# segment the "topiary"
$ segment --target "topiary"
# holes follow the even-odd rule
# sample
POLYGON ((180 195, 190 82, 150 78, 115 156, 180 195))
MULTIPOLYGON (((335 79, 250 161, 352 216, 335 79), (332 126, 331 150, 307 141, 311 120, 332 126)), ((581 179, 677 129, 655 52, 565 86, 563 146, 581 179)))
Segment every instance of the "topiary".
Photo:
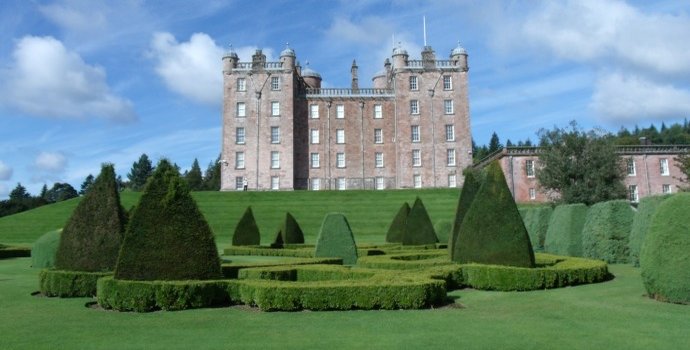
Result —
POLYGON ((669 198, 669 194, 662 196, 653 196, 642 198, 640 201, 637 212, 634 217, 629 239, 630 261, 633 265, 639 267, 640 251, 649 227, 653 215, 656 211, 659 205, 665 200, 669 198))
POLYGON ((476 194, 475 198, 465 216, 460 227, 454 249, 453 260, 460 263, 473 263, 527 267, 535 267, 534 255, 527 231, 506 183, 504 175, 497 160, 488 165, 486 177, 476 194))
POLYGON ((690 304, 690 260, 687 255, 690 250, 690 218, 688 214, 690 210, 690 193, 679 193, 662 202, 653 216, 640 253, 640 263, 642 279, 649 297, 657 300, 674 303, 690 304))
POLYGON ((293 216, 288 212, 287 212, 284 220, 276 235, 276 238, 274 242, 271 246, 274 247, 281 247, 285 244, 304 244, 304 235, 299 225, 293 216))
POLYGON ((232 246, 260 245, 260 232, 252 212, 251 206, 248 206, 236 227, 232 239, 232 246))
POLYGON ((68 220, 63 230, 55 258, 55 268, 62 270, 96 272, 113 271, 122 241, 126 218, 126 213, 121 205, 114 167, 112 164, 104 164, 100 173, 77 206, 68 220))
POLYGON ((386 242, 391 243, 401 243, 403 234, 405 229, 406 221, 410 211, 410 205, 405 201, 393 219, 387 232, 386 237, 386 242))
POLYGON ((452 221, 443 219, 442 220, 438 220, 434 226, 434 230, 438 238, 438 242, 447 242, 450 240, 450 236, 452 232, 453 225, 452 221))
POLYGON ((437 243, 438 241, 433 225, 430 219, 421 199, 417 197, 407 217, 405 228, 402 239, 402 245, 424 245, 437 243))
POLYGON ((353 233, 345 216, 339 213, 331 213, 326 215, 320 229, 315 248, 315 257, 334 257, 343 259, 343 264, 350 265, 354 265, 358 259, 357 251, 353 233))
POLYGON ((593 205, 589 210, 582 233, 583 256, 603 260, 609 263, 628 263, 630 254, 628 243, 634 215, 632 208, 627 200, 612 200, 614 201, 601 202, 593 205))
POLYGON ((122 247, 118 258, 115 274, 115 279, 138 280, 200 280, 221 278, 220 260, 212 231, 191 195, 188 186, 173 166, 166 160, 161 160, 145 186, 138 205, 133 209, 122 247))
POLYGON ((36 240, 32 246, 31 253, 31 266, 35 268, 50 268, 54 267, 56 253, 59 245, 62 228, 57 230, 49 231, 36 240))
POLYGON ((582 257, 582 231, 589 208, 584 204, 578 203, 574 204, 560 205, 555 208, 549 223, 545 239, 544 248, 547 253, 561 255, 582 257))
POLYGON ((452 261, 455 251, 455 243, 457 240, 458 233, 464 217, 473 201, 480 186, 480 182, 474 171, 466 171, 464 183, 461 192, 456 210, 455 219, 453 223, 452 231, 449 238, 448 248, 452 261))
POLYGON ((534 251, 544 251, 545 240, 551 216, 553 212, 553 208, 549 206, 543 206, 539 207, 534 207, 521 209, 521 216, 523 217, 523 221, 530 237, 534 251))

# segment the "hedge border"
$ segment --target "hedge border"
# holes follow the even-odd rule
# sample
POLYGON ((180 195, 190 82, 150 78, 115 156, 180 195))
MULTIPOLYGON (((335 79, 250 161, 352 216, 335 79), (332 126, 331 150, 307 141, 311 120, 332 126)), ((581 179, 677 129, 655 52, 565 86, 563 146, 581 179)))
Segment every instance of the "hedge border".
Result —
POLYGON ((342 265, 342 258, 296 258, 283 262, 278 261, 249 263, 225 263, 221 264, 222 273, 225 278, 234 279, 238 278, 239 272, 240 270, 249 268, 262 267, 288 266, 311 265, 315 264, 336 265, 342 265))
MULTIPOLYGON (((273 248, 269 246, 232 246, 223 250, 223 255, 258 256, 293 257, 298 258, 314 258, 314 245, 304 244, 306 245, 288 245, 281 248, 273 248)), ((405 246, 398 243, 394 244, 382 244, 378 245, 372 244, 357 245, 357 252, 359 257, 382 255, 394 252, 417 250, 429 250, 444 249, 448 246, 444 243, 441 243, 417 246, 405 246)))
POLYGON ((20 247, 6 246, 0 249, 0 259, 4 259, 22 257, 31 257, 31 247, 20 247))
POLYGON ((59 297, 63 298, 72 297, 94 297, 97 293, 97 283, 98 279, 103 277, 112 276, 113 272, 88 272, 82 271, 54 270, 44 269, 39 274, 39 289, 42 294, 51 297, 59 297))

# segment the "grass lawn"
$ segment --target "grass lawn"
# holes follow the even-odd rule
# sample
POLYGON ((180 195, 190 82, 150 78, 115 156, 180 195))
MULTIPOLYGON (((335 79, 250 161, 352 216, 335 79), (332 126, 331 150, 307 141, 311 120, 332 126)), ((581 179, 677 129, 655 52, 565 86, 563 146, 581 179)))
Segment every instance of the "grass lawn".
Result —
POLYGON ((242 308, 223 308, 137 314, 97 310, 85 307, 90 298, 62 299, 31 296, 31 292, 37 290, 38 270, 29 267, 30 258, 0 259, 0 308, 2 315, 0 326, 0 349, 43 349, 66 348, 112 349, 229 348, 246 349, 299 348, 330 349, 347 348, 398 349, 447 348, 472 349, 677 349, 686 347, 690 342, 690 307, 656 302, 645 297, 638 269, 627 265, 612 265, 611 270, 617 278, 607 283, 533 292, 495 292, 460 290, 450 293, 463 308, 445 308, 433 310, 266 313, 242 308))

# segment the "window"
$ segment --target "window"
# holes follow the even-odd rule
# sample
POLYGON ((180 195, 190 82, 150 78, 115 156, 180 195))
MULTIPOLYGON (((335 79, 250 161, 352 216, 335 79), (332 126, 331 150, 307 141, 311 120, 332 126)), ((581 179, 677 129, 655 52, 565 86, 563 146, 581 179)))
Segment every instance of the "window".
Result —
POLYGON ((419 104, 418 100, 411 100, 410 103, 410 113, 414 115, 418 115, 419 113, 419 104))
POLYGON ((237 127, 236 130, 236 143, 239 144, 244 144, 245 142, 245 128, 243 127, 237 127))
POLYGON ((280 77, 271 77, 271 90, 275 91, 280 90, 280 77))
POLYGON ((315 178, 311 179, 311 190, 315 190, 314 191, 320 190, 320 179, 318 178, 315 178))
POLYGON ((456 174, 451 174, 449 175, 448 176, 448 187, 453 188, 457 187, 457 179, 456 174))
POLYGON ((243 102, 238 102, 236 108, 237 109, 236 112, 237 117, 246 117, 246 112, 245 103, 243 102))
POLYGON ((413 91, 418 91, 418 77, 416 76, 410 76, 409 79, 410 90, 413 91))
POLYGON ((385 185, 384 178, 379 176, 375 178, 375 189, 380 190, 381 190, 385 189, 385 185))
POLYGON ((534 164, 534 160, 526 160, 526 174, 528 178, 532 178, 535 177, 535 171, 534 164))
POLYGON ((319 118, 319 106, 315 104, 311 105, 310 106, 310 117, 313 118, 319 118))
POLYGON ((344 129, 336 129, 336 143, 339 144, 344 144, 345 142, 345 133, 344 129))
POLYGON ((421 152, 419 149, 416 149, 412 150, 412 165, 416 167, 422 166, 421 165, 421 152))
POLYGON ((374 129, 374 143, 380 144, 383 143, 382 129, 374 129))
POLYGON ((668 160, 664 158, 663 158, 661 159, 660 160, 660 173, 662 176, 666 176, 670 175, 669 171, 668 160))
POLYGON ((639 198, 638 194, 638 190, 637 185, 629 185, 628 188, 629 200, 632 202, 638 202, 639 198))
POLYGON ((450 141, 455 141, 455 130, 454 125, 450 124, 452 125, 445 125, 445 129, 446 141, 452 142, 450 141))
POLYGON ((456 164, 456 150, 454 149, 447 149, 447 165, 450 166, 455 166, 456 164))
POLYGON ((235 186, 236 190, 243 190, 244 188, 244 177, 239 176, 241 177, 235 177, 235 186))
POLYGON ((671 194, 672 192, 671 185, 669 184, 663 184, 662 187, 662 193, 665 194, 671 194))
POLYGON ((445 114, 454 114, 454 107, 453 100, 444 100, 444 110, 445 114))
POLYGON ((320 166, 320 154, 318 153, 311 153, 311 167, 314 168, 319 168, 320 166))
POLYGON ((272 126, 271 129, 271 143, 275 144, 280 143, 280 127, 276 126, 272 126))
POLYGON ((336 179, 336 186, 338 190, 346 190, 346 179, 341 177, 336 179))
POLYGON ((345 153, 336 153, 336 167, 339 168, 344 168, 346 165, 345 157, 345 153))
POLYGON ((374 119, 381 119, 382 117, 382 105, 378 104, 377 104, 375 105, 374 106, 374 119))
POLYGON ((444 75, 443 78, 443 89, 446 90, 452 90, 452 80, 450 75, 444 75))
POLYGON ((421 188, 422 186, 422 182, 421 175, 417 174, 416 174, 414 175, 413 176, 413 184, 414 188, 421 188))
POLYGON ((532 200, 536 200, 536 189, 534 188, 529 188, 529 199, 532 200))
POLYGON ((238 169, 244 169, 245 167, 245 156, 244 152, 236 152, 235 161, 235 168, 238 169))
POLYGON ((271 101, 271 116, 280 116, 280 102, 273 101, 272 103, 271 101))
POLYGON ((631 156, 631 158, 627 158, 626 161, 627 175, 630 176, 636 176, 636 169, 634 160, 631 156))
POLYGON ((343 119, 344 117, 344 112, 345 110, 344 105, 340 104, 338 105, 336 105, 336 118, 339 119, 343 119))
POLYGON ((238 78, 237 81, 237 90, 240 91, 246 91, 246 82, 245 78, 238 78))
POLYGON ((411 141, 414 142, 420 142, 420 135, 419 126, 417 125, 412 125, 411 128, 411 141))
POLYGON ((277 190, 280 188, 279 183, 279 177, 277 176, 272 176, 271 179, 271 189, 273 190, 277 190))
POLYGON ((375 166, 376 168, 380 168, 384 167, 383 154, 382 152, 376 152, 375 155, 375 166))
POLYGON ((319 135, 319 130, 317 129, 311 129, 310 132, 311 143, 313 144, 317 144, 320 142, 319 135))
POLYGON ((276 169, 280 168, 280 153, 277 151, 272 151, 271 154, 271 167, 272 169, 276 169))

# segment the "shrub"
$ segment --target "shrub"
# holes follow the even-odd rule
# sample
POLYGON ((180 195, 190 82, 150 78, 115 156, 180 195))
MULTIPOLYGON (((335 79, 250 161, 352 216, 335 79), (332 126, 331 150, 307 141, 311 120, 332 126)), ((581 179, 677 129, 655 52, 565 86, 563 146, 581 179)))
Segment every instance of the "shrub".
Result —
POLYGON ((582 256, 582 231, 589 208, 583 204, 568 204, 566 205, 560 205, 555 208, 548 225, 547 233, 545 239, 545 252, 553 254, 571 256, 582 256))
POLYGON ((292 248, 288 249, 284 248, 271 248, 263 246, 232 246, 223 250, 223 255, 239 255, 262 256, 296 257, 314 257, 314 246, 305 246, 302 248, 292 248))
POLYGON ((35 268, 50 268, 54 266, 55 261, 55 257, 58 247, 62 230, 62 229, 47 232, 34 242, 31 251, 31 266, 35 268))
POLYGON ((110 271, 114 269, 122 240, 126 219, 125 212, 120 203, 119 192, 113 164, 104 164, 101 172, 77 206, 65 225, 60 239, 55 261, 55 267, 62 270, 85 271, 97 272, 102 271, 110 271))
POLYGON ((393 243, 401 243, 402 239, 405 229, 407 218, 409 214, 410 210, 409 204, 405 201, 393 219, 387 232, 386 237, 386 242, 393 243))
POLYGON ((146 185, 139 203, 133 210, 115 271, 115 279, 140 280, 199 280, 221 278, 220 262, 213 234, 208 224, 191 196, 186 183, 179 175, 176 169, 166 160, 161 160, 146 185))
POLYGON ((264 267, 283 266, 288 265, 292 266, 301 265, 324 264, 333 265, 342 265, 343 262, 341 258, 295 258, 285 261, 274 261, 250 263, 223 263, 221 266, 224 278, 234 279, 238 278, 239 272, 241 270, 259 267, 264 267))
POLYGON ((530 240, 534 251, 543 251, 544 249, 545 240, 548 229, 549 222, 554 209, 549 206, 543 206, 541 207, 534 207, 521 209, 521 213, 526 228, 530 237, 530 240))
POLYGON ((284 220, 276 235, 276 239, 272 245, 274 247, 282 247, 286 244, 304 244, 304 235, 302 230, 297 222, 293 216, 288 212, 286 215, 284 220))
POLYGON ((657 300, 674 303, 690 304, 690 259, 688 258, 690 250, 690 218, 688 214, 690 210, 690 193, 679 193, 662 202, 653 216, 640 253, 640 263, 643 282, 649 296, 657 300))
POLYGON ((443 220, 438 220, 434 226, 434 230, 438 238, 438 241, 444 243, 449 242, 453 224, 452 225, 452 221, 441 219, 443 220))
POLYGON ((639 260, 641 248, 648 230, 653 215, 660 204, 670 196, 649 196, 641 199, 638 208, 637 212, 634 217, 629 239, 630 257, 630 262, 639 267, 639 260))
POLYGON ((455 244, 464 217, 473 201, 480 186, 478 179, 473 171, 467 171, 465 174, 465 180, 461 192, 456 210, 456 213, 451 234, 448 243, 448 249, 450 253, 451 260, 454 260, 455 244))
POLYGON ((260 245, 260 233, 252 212, 251 205, 245 211, 242 217, 236 227, 232 239, 232 245, 235 246, 260 245))
POLYGON ((445 266, 451 264, 445 251, 440 250, 438 251, 428 251, 420 252, 400 253, 385 255, 363 257, 359 258, 357 266, 366 268, 375 269, 398 270, 416 270, 439 266, 445 266))
POLYGON ((100 277, 111 276, 112 272, 93 272, 77 271, 55 270, 42 270, 39 274, 39 289, 45 295, 51 297, 91 297, 96 295, 97 289, 97 281, 100 277))
POLYGON ((494 161, 488 167, 487 174, 461 224, 454 249, 453 260, 462 263, 473 263, 504 265, 524 267, 534 267, 534 255, 527 231, 506 183, 498 161, 494 161))
POLYGON ((353 234, 349 224, 346 218, 343 214, 335 213, 331 213, 326 215, 320 229, 315 248, 314 257, 335 257, 342 258, 344 264, 351 265, 355 264, 358 256, 353 234))
POLYGON ((610 263, 628 263, 630 254, 628 244, 629 237, 634 215, 632 208, 627 200, 615 200, 613 201, 601 202, 592 206, 588 212, 582 232, 583 256, 592 258, 601 259, 610 263))
POLYGON ((417 197, 407 217, 405 228, 402 239, 402 245, 419 245, 434 244, 438 242, 438 240, 432 223, 421 199, 417 197))

